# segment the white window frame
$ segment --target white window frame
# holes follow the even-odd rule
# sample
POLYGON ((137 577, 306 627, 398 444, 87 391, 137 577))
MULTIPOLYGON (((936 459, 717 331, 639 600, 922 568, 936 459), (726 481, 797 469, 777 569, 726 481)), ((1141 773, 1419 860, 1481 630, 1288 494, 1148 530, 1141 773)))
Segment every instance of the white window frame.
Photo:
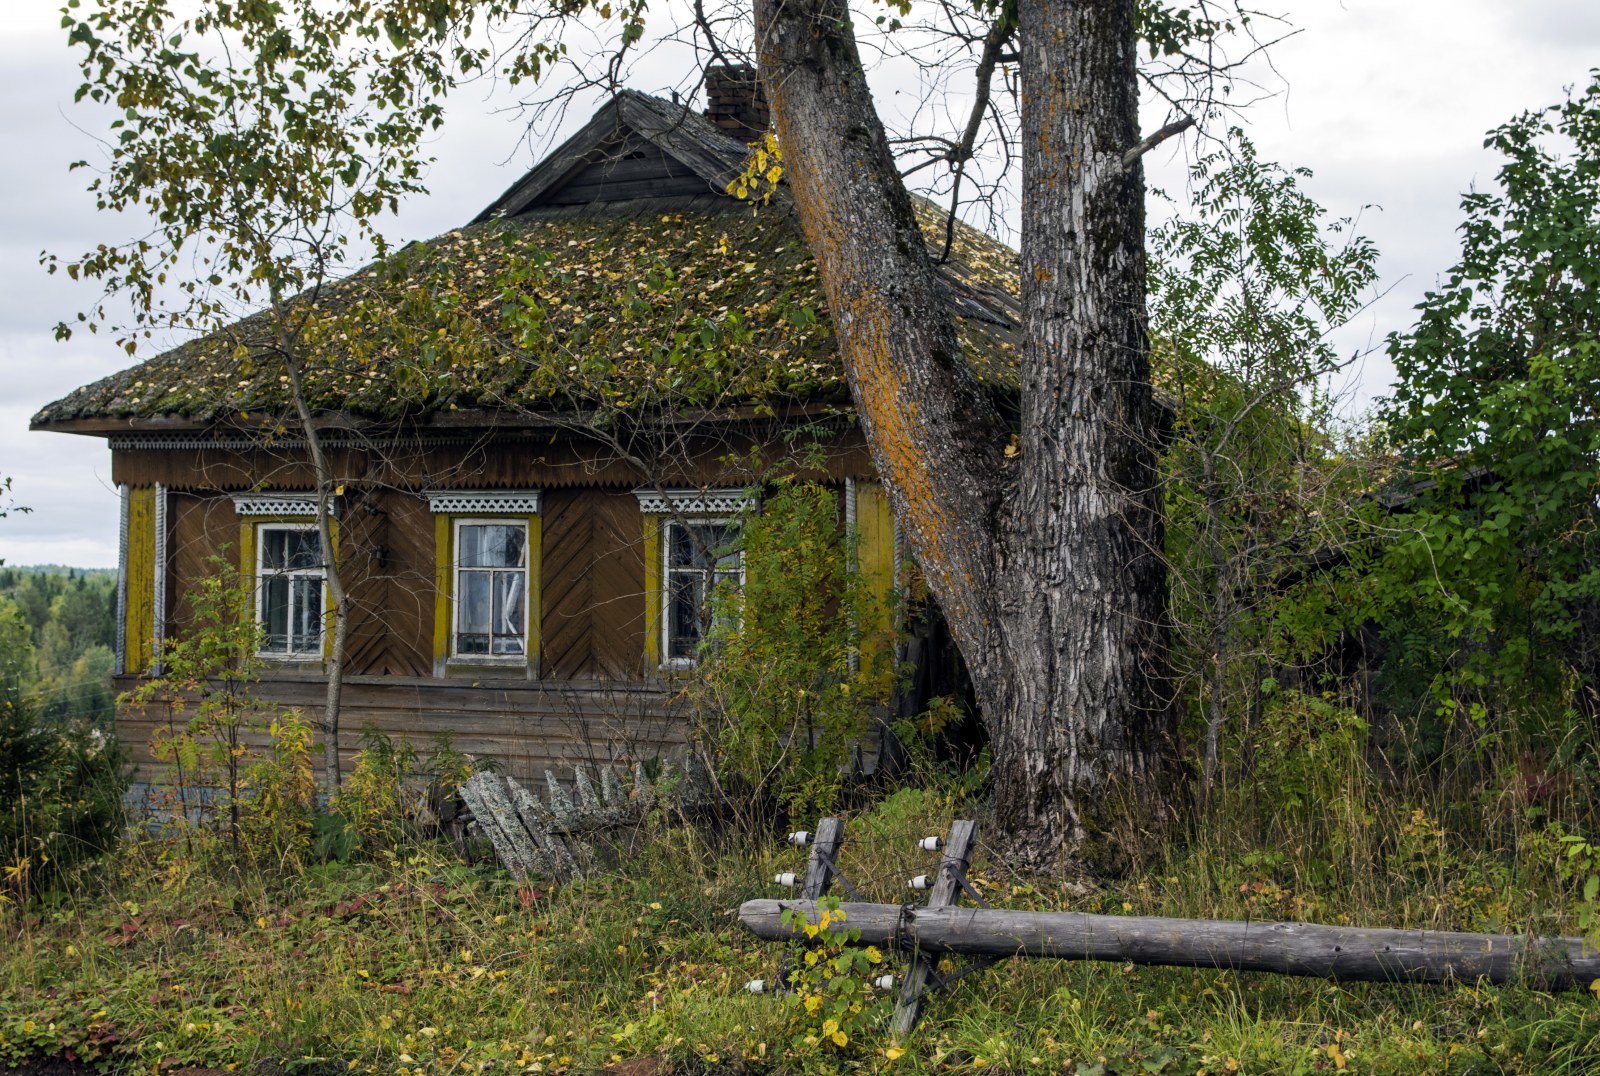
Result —
MULTIPOLYGON (((689 526, 735 526, 740 522, 736 517, 720 516, 663 516, 659 526, 661 554, 660 641, 661 667, 671 669, 688 669, 696 666, 697 660, 694 656, 672 656, 672 642, 673 637, 671 613, 673 601, 673 573, 690 571, 672 566, 671 528, 689 526)), ((746 580, 743 544, 733 554, 739 558, 736 572, 712 570, 711 590, 717 586, 718 576, 725 577, 736 574, 738 587, 742 589, 746 580)), ((696 650, 702 640, 696 639, 696 650)))
POLYGON ((272 661, 321 661, 325 654, 326 642, 327 577, 326 566, 320 563, 310 568, 288 569, 270 569, 265 566, 266 537, 272 530, 317 535, 316 525, 272 521, 255 523, 255 622, 265 643, 265 604, 268 578, 289 578, 289 629, 285 650, 257 649, 258 656, 272 661), (293 580, 297 578, 315 578, 319 582, 316 616, 321 626, 314 650, 293 650, 295 614, 293 580))
POLYGON ((530 522, 527 517, 451 516, 451 563, 449 635, 448 655, 450 663, 516 666, 525 666, 530 660, 530 635, 532 564, 529 543, 530 522), (515 570, 507 568, 464 567, 461 562, 461 529, 465 526, 512 526, 520 528, 523 534, 522 555, 522 652, 517 654, 463 653, 458 650, 460 631, 459 619, 463 590, 461 581, 463 572, 515 570))

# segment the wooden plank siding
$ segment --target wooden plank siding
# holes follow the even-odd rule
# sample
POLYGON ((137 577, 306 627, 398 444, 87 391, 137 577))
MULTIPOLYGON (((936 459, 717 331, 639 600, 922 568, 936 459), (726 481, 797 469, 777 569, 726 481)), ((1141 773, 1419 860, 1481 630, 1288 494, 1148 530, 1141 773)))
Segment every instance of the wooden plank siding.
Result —
MULTIPOLYGON (((354 763, 359 730, 370 725, 389 736, 408 740, 425 756, 435 735, 447 733, 456 749, 498 762, 500 771, 522 779, 540 777, 547 767, 563 778, 570 777, 574 763, 626 765, 655 758, 681 758, 687 746, 687 725, 671 691, 639 685, 546 681, 483 681, 478 683, 403 677, 350 677, 346 682, 342 712, 341 761, 346 773, 354 763)), ((118 732, 131 754, 135 782, 159 782, 163 767, 150 756, 150 736, 170 720, 164 706, 156 703, 142 710, 124 706, 118 713, 118 732)), ((283 676, 257 685, 252 694, 277 706, 298 708, 313 721, 319 716, 325 685, 321 678, 283 676)), ((115 682, 118 692, 132 689, 138 680, 123 676, 115 682)), ((260 747, 260 737, 246 741, 260 747)))
MULTIPOLYGON (((811 444, 784 442, 776 424, 693 439, 686 449, 662 464, 658 475, 649 476, 610 447, 576 438, 511 436, 419 445, 399 437, 379 448, 336 446, 329 449, 330 465, 343 482, 400 490, 431 488, 504 489, 548 489, 571 487, 632 488, 650 483, 671 487, 744 487, 757 476, 732 461, 759 457, 775 467, 789 461, 798 468, 811 444)), ((160 484, 173 491, 309 491, 315 479, 300 450, 220 447, 202 448, 118 447, 112 453, 112 482, 136 488, 160 484)), ((822 443, 822 467, 798 472, 807 477, 833 482, 872 475, 872 464, 858 427, 846 426, 822 443)))
POLYGON ((647 140, 635 137, 614 150, 601 150, 595 159, 577 169, 539 199, 539 204, 553 206, 580 205, 645 197, 691 196, 712 190, 710 184, 692 169, 667 155, 647 140))
POLYGON ((216 574, 212 557, 223 557, 235 568, 241 568, 240 524, 231 499, 224 496, 189 493, 169 494, 168 516, 170 524, 167 602, 167 639, 179 638, 193 627, 195 616, 191 601, 191 589, 197 581, 216 574))
MULTIPOLYGON (((660 519, 643 513, 633 489, 645 483, 612 456, 595 463, 570 443, 517 440, 497 445, 435 444, 410 454, 338 448, 335 463, 344 485, 338 522, 338 556, 352 600, 342 745, 349 757, 365 724, 419 743, 446 731, 463 751, 495 758, 512 774, 567 773, 575 760, 639 760, 680 753, 686 745, 686 724, 671 711, 678 692, 659 672, 660 519), (540 512, 530 519, 530 642, 537 660, 528 674, 438 660, 449 643, 448 593, 452 574, 447 543, 451 516, 431 511, 425 490, 540 489, 540 512)), ((190 588, 215 573, 214 555, 253 575, 254 520, 239 518, 232 497, 248 491, 306 492, 311 484, 301 461, 276 451, 209 448, 118 448, 113 457, 124 478, 138 473, 169 486, 165 633, 180 640, 196 627, 190 588)), ((857 479, 862 563, 877 588, 892 588, 893 528, 880 487, 860 480, 871 473, 858 433, 844 433, 815 477, 842 487, 844 477, 857 479)), ((143 672, 153 630, 154 489, 130 488, 127 632, 131 669, 143 672)), ((319 716, 325 683, 314 661, 268 666, 256 696, 319 716)), ((155 778, 147 744, 162 715, 121 708, 117 724, 143 781, 155 778)), ((751 478, 709 458, 672 480, 691 487, 741 487, 751 478)), ((723 437, 717 447, 725 452, 737 439, 723 437)))
POLYGON ((544 553, 541 575, 543 602, 543 676, 557 680, 584 679, 634 681, 646 680, 645 647, 643 524, 637 500, 631 493, 598 489, 560 489, 546 492, 542 506, 544 553))

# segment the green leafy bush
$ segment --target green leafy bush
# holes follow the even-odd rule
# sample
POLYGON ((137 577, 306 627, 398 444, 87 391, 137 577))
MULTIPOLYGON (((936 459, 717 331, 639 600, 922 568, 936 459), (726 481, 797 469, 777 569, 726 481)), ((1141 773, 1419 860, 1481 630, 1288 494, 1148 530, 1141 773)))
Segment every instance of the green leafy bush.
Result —
POLYGON ((0 869, 0 900, 51 887, 70 871, 117 845, 124 821, 122 797, 126 786, 124 754, 111 736, 84 723, 46 723, 35 709, 7 690, 0 690, 0 869))
POLYGON ((756 818, 771 801, 809 811, 827 807, 837 792, 853 748, 865 739, 876 709, 887 701, 894 677, 888 663, 855 660, 864 643, 859 626, 882 621, 873 615, 873 598, 853 560, 852 536, 844 534, 836 496, 821 485, 800 482, 781 485, 742 529, 744 584, 718 590, 698 678, 689 690, 695 707, 697 736, 734 808, 751 807, 756 818))

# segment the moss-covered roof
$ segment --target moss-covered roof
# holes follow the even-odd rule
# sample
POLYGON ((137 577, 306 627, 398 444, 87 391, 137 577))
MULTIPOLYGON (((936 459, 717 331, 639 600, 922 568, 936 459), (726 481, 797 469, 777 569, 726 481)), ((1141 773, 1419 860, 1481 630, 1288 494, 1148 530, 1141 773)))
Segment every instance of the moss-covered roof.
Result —
MULTIPOLYGON (((322 292, 307 325, 307 391, 312 409, 360 418, 434 417, 447 412, 579 413, 610 408, 647 412, 848 399, 816 268, 789 210, 777 204, 756 212, 726 197, 707 195, 674 203, 641 201, 578 211, 542 211, 474 224, 407 248, 322 292)), ((288 412, 287 379, 270 343, 270 321, 258 314, 75 391, 34 416, 37 428, 91 419, 202 425, 243 416, 266 418, 288 412)), ((979 378, 1001 389, 1015 387, 1017 258, 1012 250, 963 225, 944 273, 965 352, 979 378)), ((943 240, 943 221, 935 207, 921 206, 932 244, 943 240)))

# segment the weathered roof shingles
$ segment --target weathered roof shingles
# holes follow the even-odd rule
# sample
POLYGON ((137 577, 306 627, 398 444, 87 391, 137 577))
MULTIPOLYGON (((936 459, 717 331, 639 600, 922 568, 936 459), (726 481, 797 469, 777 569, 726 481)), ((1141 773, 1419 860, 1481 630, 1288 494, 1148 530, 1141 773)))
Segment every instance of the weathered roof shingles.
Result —
MULTIPOLYGON (((404 250, 322 291, 308 326, 307 392, 312 409, 356 418, 424 417, 454 411, 579 412, 599 408, 650 410, 848 399, 815 264, 788 207, 779 201, 756 211, 722 194, 667 201, 657 199, 554 210, 532 209, 518 216, 480 221, 404 250)), ((263 315, 255 315, 78 390, 38 412, 32 424, 46 428, 88 419, 201 426, 254 413, 262 418, 288 411, 286 380, 263 315)), ((1016 386, 1017 274, 1015 252, 972 229, 959 225, 955 250, 942 269, 965 352, 979 378, 1001 390, 1016 386)), ((944 218, 934 206, 918 204, 932 244, 943 240, 944 218)))

